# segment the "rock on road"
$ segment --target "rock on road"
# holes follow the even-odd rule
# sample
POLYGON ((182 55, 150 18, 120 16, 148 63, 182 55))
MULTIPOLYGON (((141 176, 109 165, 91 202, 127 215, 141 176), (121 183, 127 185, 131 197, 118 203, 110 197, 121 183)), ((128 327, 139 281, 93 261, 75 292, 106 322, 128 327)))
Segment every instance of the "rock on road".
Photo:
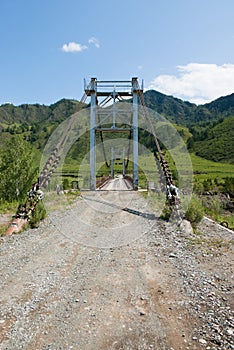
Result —
MULTIPOLYGON (((159 220, 146 201, 136 192, 120 191, 86 192, 65 210, 51 213, 48 219, 42 223, 40 228, 24 232, 1 240, 0 345, 0 350, 42 350, 77 349, 81 350, 138 349, 176 350, 183 349, 203 349, 209 342, 207 329, 202 327, 206 322, 205 316, 199 310, 200 294, 205 296, 204 288, 206 281, 213 281, 213 276, 218 274, 224 288, 229 288, 229 249, 225 251, 225 260, 221 260, 222 249, 218 259, 214 258, 212 265, 206 266, 206 257, 201 257, 200 248, 192 250, 187 244, 187 235, 177 227, 159 220)), ((211 284, 209 294, 215 289, 213 296, 215 300, 219 288, 211 284)), ((224 304, 228 311, 229 294, 226 293, 224 304)))

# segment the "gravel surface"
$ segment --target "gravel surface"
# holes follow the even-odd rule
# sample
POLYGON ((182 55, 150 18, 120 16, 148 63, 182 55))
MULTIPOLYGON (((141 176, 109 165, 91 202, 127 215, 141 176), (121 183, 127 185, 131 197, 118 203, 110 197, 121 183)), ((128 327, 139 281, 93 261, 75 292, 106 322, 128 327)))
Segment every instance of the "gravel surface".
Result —
POLYGON ((160 221, 148 206, 145 199, 135 192, 109 192, 85 194, 66 210, 55 212, 36 229, 26 231, 18 235, 1 238, 0 247, 1 254, 0 327, 0 350, 26 349, 31 350, 57 350, 77 349, 81 350, 142 349, 172 350, 187 349, 219 349, 225 350, 234 349, 233 332, 233 233, 207 219, 203 220, 194 234, 188 222, 184 221, 180 227, 160 221), (72 235, 68 234, 71 226, 72 235))

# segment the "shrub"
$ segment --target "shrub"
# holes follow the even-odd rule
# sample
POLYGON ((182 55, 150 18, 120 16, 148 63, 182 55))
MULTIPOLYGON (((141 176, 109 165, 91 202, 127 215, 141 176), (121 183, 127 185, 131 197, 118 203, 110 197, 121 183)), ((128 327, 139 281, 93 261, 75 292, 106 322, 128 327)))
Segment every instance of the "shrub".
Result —
POLYGON ((203 190, 206 192, 210 191, 211 189, 212 191, 213 186, 212 179, 209 178, 203 181, 203 190))
POLYGON ((170 218, 172 213, 172 209, 170 205, 166 204, 165 205, 161 214, 160 217, 162 220, 169 221, 170 218))
POLYGON ((62 184, 63 190, 66 190, 70 189, 70 184, 68 179, 66 177, 64 180, 63 178, 62 184))
POLYGON ((196 181, 194 183, 193 189, 195 193, 200 194, 202 194, 204 192, 204 188, 203 183, 196 179, 196 181))
POLYGON ((185 214, 185 219, 187 219, 189 221, 194 225, 198 223, 202 220, 204 214, 204 210, 202 204, 200 200, 197 196, 193 194, 193 195, 188 206, 187 210, 185 214))
POLYGON ((204 200, 204 206, 215 215, 221 215, 223 211, 223 205, 220 198, 217 196, 211 196, 213 197, 209 197, 204 200))
POLYGON ((227 193, 232 197, 234 197, 234 177, 227 177, 224 179, 223 190, 223 191, 227 193))
POLYGON ((46 215, 46 211, 43 203, 41 202, 40 201, 37 205, 30 218, 30 226, 31 228, 35 228, 39 227, 39 225, 41 220, 45 219, 46 215))

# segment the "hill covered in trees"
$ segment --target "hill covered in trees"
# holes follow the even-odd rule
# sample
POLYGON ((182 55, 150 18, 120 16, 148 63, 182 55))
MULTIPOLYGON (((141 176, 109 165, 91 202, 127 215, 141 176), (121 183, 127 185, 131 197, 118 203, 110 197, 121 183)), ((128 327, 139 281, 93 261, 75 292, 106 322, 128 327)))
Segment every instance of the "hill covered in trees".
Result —
POLYGON ((218 162, 218 161, 225 162, 234 163, 234 116, 232 117, 228 117, 215 123, 214 123, 213 127, 200 128, 200 133, 197 133, 195 127, 191 129, 193 136, 188 141, 188 146, 189 150, 204 158, 212 160, 218 162))
MULTIPOLYGON (((204 105, 197 105, 166 95, 154 90, 149 90, 144 93, 145 102, 147 107, 161 114, 168 120, 174 124, 180 125, 188 129, 192 136, 188 141, 188 147, 191 152, 210 160, 234 163, 234 157, 233 153, 234 145, 233 129, 234 105, 234 93, 211 102, 204 105)), ((58 124, 80 109, 80 102, 76 100, 63 99, 49 106, 37 104, 25 104, 17 106, 8 103, 0 106, 0 128, 1 138, 0 145, 4 139, 16 134, 23 134, 24 138, 36 147, 37 149, 42 150, 48 138, 58 124)), ((144 143, 144 139, 139 141, 144 143)), ((88 143, 88 134, 86 140, 88 143)), ((88 106, 84 104, 83 107, 88 106)))
POLYGON ((234 164, 234 93, 225 97, 221 97, 216 100, 206 104, 197 106, 197 105, 177 99, 172 96, 168 96, 153 90, 149 90, 144 93, 145 102, 148 108, 152 109, 163 115, 166 119, 175 124, 185 126, 192 135, 188 140, 188 147, 190 151, 204 158, 218 162, 228 162, 234 164))
POLYGON ((0 141, 0 146, 3 141, 11 135, 23 134, 25 140, 28 141, 38 149, 42 150, 46 143, 46 142, 53 131, 60 123, 69 117, 80 109, 80 102, 75 100, 63 99, 49 106, 37 104, 23 104, 19 106, 15 106, 11 104, 5 104, 0 106, 0 132, 1 136, 0 141))
POLYGON ((63 99, 49 106, 37 104, 23 104, 19 106, 15 106, 9 103, 0 106, 0 125, 4 126, 15 124, 30 125, 48 121, 51 122, 55 121, 60 122, 67 118, 78 110, 80 106, 80 102, 75 100, 63 99))
POLYGON ((165 95, 157 91, 153 90, 149 90, 144 93, 144 97, 146 105, 149 108, 156 111, 164 116, 168 120, 177 124, 186 126, 190 127, 192 125, 200 125, 205 126, 205 125, 223 118, 234 116, 234 93, 225 97, 221 97, 216 100, 206 104, 198 106, 189 102, 176 98, 172 96, 165 95))

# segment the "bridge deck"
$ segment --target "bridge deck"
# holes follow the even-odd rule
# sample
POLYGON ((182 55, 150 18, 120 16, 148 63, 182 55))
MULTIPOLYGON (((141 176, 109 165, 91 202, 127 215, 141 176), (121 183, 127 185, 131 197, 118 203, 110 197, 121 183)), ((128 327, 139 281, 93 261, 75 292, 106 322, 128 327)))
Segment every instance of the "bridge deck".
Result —
POLYGON ((100 188, 100 190, 104 190, 113 191, 111 190, 118 191, 126 191, 133 190, 133 189, 132 185, 130 181, 126 179, 124 179, 122 175, 119 175, 119 176, 113 179, 110 179, 105 185, 100 188))

